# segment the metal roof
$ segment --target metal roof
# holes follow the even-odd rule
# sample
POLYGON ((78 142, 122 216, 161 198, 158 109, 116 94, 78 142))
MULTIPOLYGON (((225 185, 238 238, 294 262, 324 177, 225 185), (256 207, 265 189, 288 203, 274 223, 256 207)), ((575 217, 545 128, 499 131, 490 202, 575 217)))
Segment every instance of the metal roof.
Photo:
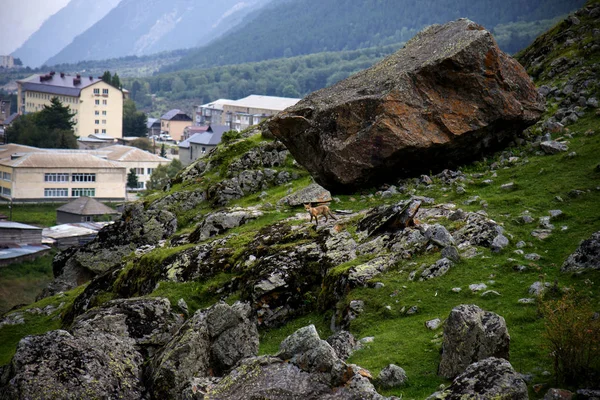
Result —
POLYGON ((218 100, 199 106, 203 108, 208 108, 218 110, 223 110, 223 105, 228 104, 229 104, 235 101, 236 100, 224 99, 218 99, 218 100))
POLYGON ((160 124, 160 123, 159 119, 153 118, 147 118, 147 123, 146 125, 148 129, 151 128, 156 122, 159 126, 160 124))
POLYGON ((76 153, 41 152, 37 153, 28 153, 14 159, 4 159, 0 160, 0 165, 12 167, 29 168, 97 168, 120 169, 124 169, 125 167, 111 161, 108 161, 89 153, 76 153))
POLYGON ((106 153, 107 160, 122 162, 170 162, 170 160, 140 149, 135 147, 119 145, 112 145, 101 149, 98 153, 106 153))
POLYGON ((189 116, 182 111, 178 109, 172 109, 166 113, 161 116, 161 120, 171 120, 175 119, 179 120, 190 121, 192 120, 189 116))
POLYGON ((102 79, 88 76, 82 76, 78 79, 76 76, 56 74, 52 75, 48 74, 42 75, 38 74, 34 74, 22 80, 16 81, 21 84, 21 86, 23 91, 31 91, 76 97, 80 95, 81 90, 102 81, 102 79), (42 79, 45 77, 49 77, 49 79, 42 79), (79 84, 76 84, 77 80, 79 80, 79 84))
POLYGON ((50 247, 43 245, 23 245, 15 247, 0 250, 0 259, 5 260, 27 255, 35 254, 39 252, 45 251, 50 249, 50 247))
POLYGON ((251 95, 244 98, 225 104, 230 106, 252 108, 264 109, 278 111, 282 111, 285 109, 294 105, 302 99, 296 98, 291 98, 271 96, 251 95))
POLYGON ((12 123, 19 115, 18 113, 13 113, 3 121, 4 126, 5 125, 8 125, 12 123))
POLYGON ((5 221, 0 221, 0 229, 12 229, 33 230, 41 230, 42 228, 17 222, 5 221))
POLYGON ((90 235, 97 234, 100 229, 113 222, 103 222, 91 223, 87 223, 75 223, 63 224, 43 229, 42 235, 46 238, 57 239, 90 235))
POLYGON ((80 197, 58 208, 57 211, 80 215, 96 215, 115 214, 119 214, 119 212, 92 198, 83 196, 85 197, 80 197))

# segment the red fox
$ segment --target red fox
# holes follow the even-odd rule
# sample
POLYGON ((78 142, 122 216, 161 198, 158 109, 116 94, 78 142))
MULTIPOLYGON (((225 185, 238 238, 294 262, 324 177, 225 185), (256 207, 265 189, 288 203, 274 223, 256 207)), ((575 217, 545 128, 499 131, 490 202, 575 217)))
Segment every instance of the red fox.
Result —
POLYGON ((335 220, 337 220, 337 219, 331 212, 328 206, 324 205, 318 206, 313 208, 309 202, 308 204, 304 204, 305 209, 306 209, 311 216, 310 221, 311 223, 314 217, 316 225, 318 225, 318 216, 322 214, 325 218, 325 222, 327 222, 329 216, 335 220))

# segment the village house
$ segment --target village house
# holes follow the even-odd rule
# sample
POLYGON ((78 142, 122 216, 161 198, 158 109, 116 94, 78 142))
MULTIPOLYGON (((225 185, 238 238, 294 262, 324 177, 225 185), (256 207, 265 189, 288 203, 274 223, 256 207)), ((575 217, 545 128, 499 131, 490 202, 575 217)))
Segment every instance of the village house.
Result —
POLYGON ((178 144, 179 150, 179 158, 184 167, 190 164, 195 160, 204 157, 221 142, 222 136, 225 132, 230 131, 229 126, 223 125, 211 125, 207 127, 206 131, 196 133, 187 139, 178 144))
POLYGON ((182 111, 178 109, 173 109, 161 116, 161 133, 169 136, 176 141, 181 141, 183 136, 183 132, 186 127, 193 125, 192 119, 186 114, 182 111))
POLYGON ((104 134, 116 139, 122 137, 123 102, 125 94, 121 89, 115 87, 99 78, 78 75, 72 76, 62 73, 58 74, 51 72, 45 75, 35 74, 25 79, 17 81, 18 87, 18 114, 25 114, 42 110, 44 105, 49 106, 52 99, 56 97, 63 105, 68 106, 75 114, 73 118, 75 136, 86 137, 93 134, 104 134))
POLYGON ((87 222, 97 222, 103 220, 112 220, 121 213, 90 197, 82 196, 60 207, 56 211, 57 223, 60 224, 87 222))

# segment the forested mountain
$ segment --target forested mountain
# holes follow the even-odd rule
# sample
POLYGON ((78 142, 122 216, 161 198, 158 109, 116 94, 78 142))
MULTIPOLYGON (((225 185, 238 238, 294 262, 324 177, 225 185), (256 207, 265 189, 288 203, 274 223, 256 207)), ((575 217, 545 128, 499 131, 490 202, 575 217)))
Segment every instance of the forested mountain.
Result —
POLYGON ((47 19, 38 30, 31 35, 12 55, 21 59, 24 65, 34 68, 40 66, 50 57, 54 55, 70 43, 76 35, 78 35, 86 30, 102 18, 122 0, 104 0, 91 2, 87 0, 71 0, 66 6, 47 19))
POLYGON ((145 55, 165 51, 204 45, 236 24, 246 15, 264 5, 271 0, 221 0, 217 1, 207 0, 123 0, 115 8, 89 29, 74 39, 72 43, 47 61, 47 65, 66 63, 73 63, 83 60, 97 60, 134 55, 145 55))
MULTIPOLYGON (((384 45, 406 41, 426 25, 445 22, 463 17, 469 18, 491 30, 500 24, 550 19, 573 10, 584 4, 585 0, 506 0, 501 2, 493 0, 474 1, 468 0, 279 0, 267 5, 250 21, 239 25, 226 35, 208 45, 192 52, 178 63, 168 66, 164 70, 172 70, 234 64, 329 51, 349 50, 384 45)), ((515 36, 515 44, 511 45, 510 37, 504 44, 504 50, 510 52, 518 51, 524 44, 515 36)))

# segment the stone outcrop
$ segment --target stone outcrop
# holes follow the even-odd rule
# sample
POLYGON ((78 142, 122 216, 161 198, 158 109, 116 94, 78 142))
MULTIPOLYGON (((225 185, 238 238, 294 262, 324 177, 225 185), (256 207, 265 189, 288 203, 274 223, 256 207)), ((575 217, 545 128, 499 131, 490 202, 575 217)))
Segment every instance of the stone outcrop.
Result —
POLYGON ((529 399, 528 392, 526 384, 521 375, 515 371, 510 363, 504 359, 490 357, 468 366, 464 372, 455 378, 453 382, 447 389, 433 394, 426 400, 443 400, 482 399, 513 400, 525 400, 529 399))
POLYGON ((179 331, 163 349, 152 359, 149 374, 152 385, 152 395, 154 399, 179 398, 192 378, 204 378, 214 375, 221 376, 242 359, 254 356, 258 353, 259 340, 255 322, 250 319, 251 308, 247 305, 239 302, 232 306, 222 303, 218 303, 206 310, 199 310, 183 325, 179 331))
POLYGON ((319 203, 326 203, 332 201, 331 194, 328 190, 325 189, 321 186, 315 183, 312 183, 306 187, 288 195, 279 200, 277 204, 283 204, 291 206, 299 206, 303 204, 312 203, 314 204, 319 203))
POLYGON ((600 231, 593 233, 590 238, 583 241, 574 253, 573 253, 566 259, 561 268, 561 271, 566 272, 575 272, 587 270, 600 270, 600 231))
POLYGON ((330 190, 347 191, 381 182, 392 182, 399 177, 439 170, 464 162, 509 142, 513 135, 536 122, 543 112, 543 101, 523 67, 514 59, 500 51, 490 32, 470 20, 461 19, 444 25, 433 25, 414 37, 404 48, 372 67, 334 85, 311 94, 270 121, 269 130, 285 144, 296 160, 308 170, 317 182, 330 190))
POLYGON ((509 349, 510 339, 504 318, 494 313, 485 311, 474 305, 459 305, 452 310, 445 324, 444 330, 442 354, 438 374, 449 379, 455 377, 460 374, 471 364, 489 357, 509 359, 509 349))
POLYGON ((369 236, 389 230, 399 230, 414 225, 414 218, 418 211, 421 205, 421 201, 415 200, 410 201, 403 201, 391 207, 379 207, 371 210, 367 216, 358 223, 357 229, 364 232, 369 236))
POLYGON ((195 242, 202 241, 214 236, 221 234, 228 230, 242 225, 254 219, 261 217, 263 213, 257 210, 251 209, 231 209, 212 213, 206 216, 203 220, 189 236, 189 242, 195 242))

